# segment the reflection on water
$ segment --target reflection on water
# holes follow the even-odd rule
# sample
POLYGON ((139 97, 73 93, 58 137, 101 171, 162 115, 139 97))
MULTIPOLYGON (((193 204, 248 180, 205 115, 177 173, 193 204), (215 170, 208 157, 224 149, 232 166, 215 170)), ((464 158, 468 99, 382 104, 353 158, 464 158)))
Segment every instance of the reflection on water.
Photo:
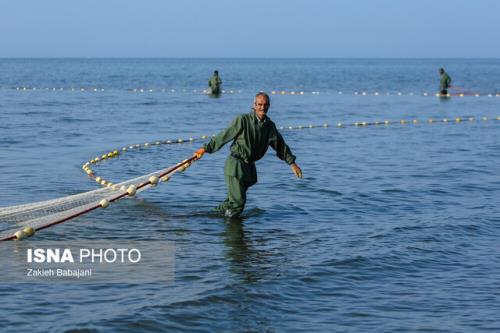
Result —
POLYGON ((225 232, 223 236, 226 247, 225 257, 230 265, 230 272, 238 276, 240 280, 250 284, 266 278, 270 262, 263 251, 258 250, 253 246, 251 232, 245 231, 244 218, 232 218, 226 222, 225 232))

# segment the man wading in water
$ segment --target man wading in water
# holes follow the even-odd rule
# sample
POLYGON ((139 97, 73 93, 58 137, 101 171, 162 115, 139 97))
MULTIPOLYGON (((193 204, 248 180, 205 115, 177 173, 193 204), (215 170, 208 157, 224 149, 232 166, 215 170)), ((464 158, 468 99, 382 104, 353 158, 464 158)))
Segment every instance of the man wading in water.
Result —
POLYGON ((219 76, 219 74, 217 70, 215 70, 213 75, 208 82, 208 85, 210 89, 210 93, 213 95, 219 95, 221 92, 220 88, 222 83, 222 81, 219 76))
POLYGON ((227 197, 216 209, 221 212, 227 217, 236 217, 243 211, 246 201, 246 193, 249 187, 257 183, 257 175, 255 162, 262 158, 270 146, 276 151, 278 157, 290 165, 293 172, 298 178, 303 178, 301 169, 295 162, 296 158, 277 129, 275 124, 267 115, 270 104, 270 98, 266 93, 260 92, 254 97, 254 106, 251 112, 236 117, 228 127, 195 152, 194 156, 198 159, 202 157, 205 152, 213 153, 219 150, 229 141, 233 140, 230 149, 230 154, 226 160, 224 169, 225 181, 227 185, 227 197))
POLYGON ((441 77, 440 82, 440 86, 439 91, 440 89, 440 95, 445 96, 449 95, 448 94, 448 88, 450 87, 451 81, 451 77, 445 72, 444 68, 440 68, 439 73, 441 77))

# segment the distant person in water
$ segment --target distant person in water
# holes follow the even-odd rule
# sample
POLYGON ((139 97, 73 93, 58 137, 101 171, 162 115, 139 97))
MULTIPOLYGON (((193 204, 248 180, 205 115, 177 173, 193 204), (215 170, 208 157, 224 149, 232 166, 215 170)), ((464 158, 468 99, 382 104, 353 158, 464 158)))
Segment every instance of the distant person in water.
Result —
POLYGON ((208 85, 210 89, 210 93, 214 95, 219 95, 221 91, 220 89, 222 82, 219 76, 219 74, 217 70, 215 70, 213 74, 213 75, 208 82, 208 85))
POLYGON ((448 88, 450 87, 451 81, 451 77, 445 72, 444 68, 440 68, 439 72, 441 77, 440 82, 440 94, 443 95, 448 95, 448 88))

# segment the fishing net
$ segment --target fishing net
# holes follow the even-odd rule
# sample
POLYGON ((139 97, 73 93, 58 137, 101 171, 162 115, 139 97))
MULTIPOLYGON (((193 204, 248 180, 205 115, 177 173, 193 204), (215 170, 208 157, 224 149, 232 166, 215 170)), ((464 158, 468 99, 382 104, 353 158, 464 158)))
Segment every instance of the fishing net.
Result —
POLYGON ((108 183, 107 187, 78 194, 45 201, 21 205, 0 208, 0 240, 21 239, 29 236, 32 232, 46 228, 84 214, 98 208, 106 208, 109 203, 135 195, 135 193, 145 190, 161 182, 168 181, 169 177, 175 173, 186 169, 194 159, 193 158, 183 161, 174 166, 160 170, 116 184, 108 183))

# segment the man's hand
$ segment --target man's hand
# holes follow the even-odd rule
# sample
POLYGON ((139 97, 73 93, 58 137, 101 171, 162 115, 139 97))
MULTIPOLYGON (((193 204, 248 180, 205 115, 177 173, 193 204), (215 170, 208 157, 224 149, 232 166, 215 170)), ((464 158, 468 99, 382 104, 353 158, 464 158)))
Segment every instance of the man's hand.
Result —
POLYGON ((293 163, 292 165, 291 163, 291 168, 293 172, 297 177, 302 179, 303 177, 302 171, 300 167, 295 163, 293 163))
POLYGON ((198 159, 202 158, 203 154, 204 156, 205 150, 204 148, 201 148, 199 149, 193 154, 194 158, 195 156, 197 160, 198 159))

